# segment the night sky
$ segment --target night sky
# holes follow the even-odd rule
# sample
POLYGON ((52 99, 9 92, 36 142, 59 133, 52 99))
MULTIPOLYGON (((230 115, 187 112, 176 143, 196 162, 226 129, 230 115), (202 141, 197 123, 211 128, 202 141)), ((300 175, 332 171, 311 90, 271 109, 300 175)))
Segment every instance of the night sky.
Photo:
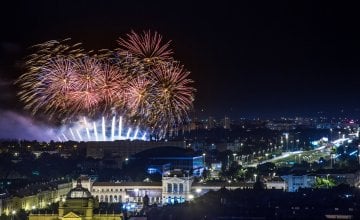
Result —
POLYGON ((57 1, 14 1, 10 4, 1 3, 0 66, 0 109, 14 110, 19 111, 22 107, 16 97, 12 81, 21 74, 19 64, 28 52, 27 48, 31 45, 49 40, 71 37, 74 42, 83 42, 85 49, 116 48, 116 38, 123 36, 131 30, 139 31, 151 29, 160 32, 166 40, 171 40, 176 59, 180 60, 190 70, 197 89, 194 114, 198 116, 211 116, 222 117, 227 115, 233 118, 248 117, 278 117, 283 115, 294 116, 300 115, 315 116, 321 111, 329 115, 338 115, 342 109, 345 115, 359 116, 360 54, 359 14, 356 5, 345 5, 342 1, 317 3, 298 1, 298 4, 272 1, 245 3, 228 3, 224 1, 193 3, 167 1, 162 3, 154 1, 143 3, 130 3, 131 1, 57 1))

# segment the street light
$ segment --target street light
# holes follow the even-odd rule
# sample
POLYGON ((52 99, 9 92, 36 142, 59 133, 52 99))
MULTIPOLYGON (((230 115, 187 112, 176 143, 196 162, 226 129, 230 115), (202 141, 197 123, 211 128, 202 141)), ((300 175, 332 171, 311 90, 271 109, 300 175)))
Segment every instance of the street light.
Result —
POLYGON ((194 199, 194 195, 190 194, 188 196, 189 201, 190 200, 194 199))
POLYGON ((230 166, 229 155, 227 155, 227 168, 229 171, 230 166))
POLYGON ((256 182, 256 180, 257 174, 254 174, 254 182, 256 182))
POLYGON ((327 176, 327 188, 329 188, 329 179, 328 178, 330 174, 325 175, 327 176))
POLYGON ((204 153, 202 154, 203 158, 204 167, 206 167, 206 160, 205 162, 206 153, 204 153))
POLYGON ((330 128, 330 143, 332 140, 332 134, 333 130, 334 129, 330 128))
POLYGON ((12 214, 11 217, 12 220, 14 219, 14 214, 15 216, 16 212, 14 209, 11 214, 12 214))

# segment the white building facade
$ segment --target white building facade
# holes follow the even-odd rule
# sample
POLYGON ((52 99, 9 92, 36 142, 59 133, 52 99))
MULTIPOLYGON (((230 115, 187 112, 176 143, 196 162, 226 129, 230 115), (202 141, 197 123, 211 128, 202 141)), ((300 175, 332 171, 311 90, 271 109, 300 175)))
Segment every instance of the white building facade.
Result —
MULTIPOLYGON (((194 183, 194 179, 192 176, 178 175, 173 175, 169 176, 163 176, 162 182, 96 182, 82 176, 81 179, 81 183, 83 187, 88 189, 91 193, 99 202, 114 203, 122 202, 123 203, 131 202, 142 203, 146 194, 149 199, 149 204, 169 204, 180 203, 191 200, 195 197, 199 196, 211 190, 217 191, 223 187, 233 190, 240 188, 252 188, 252 184, 246 186, 240 183, 236 183, 224 185, 218 184, 215 185, 194 183)), ((73 187, 76 187, 76 182, 74 179, 73 183, 73 187)))

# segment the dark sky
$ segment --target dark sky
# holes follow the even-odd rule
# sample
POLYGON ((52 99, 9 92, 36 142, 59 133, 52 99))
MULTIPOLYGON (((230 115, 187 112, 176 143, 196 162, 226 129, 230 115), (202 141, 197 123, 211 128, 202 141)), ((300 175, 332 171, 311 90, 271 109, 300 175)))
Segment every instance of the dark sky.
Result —
POLYGON ((15 93, 9 83, 20 74, 16 68, 17 64, 27 53, 26 48, 34 44, 53 39, 73 38, 74 42, 83 42, 86 49, 115 48, 117 37, 122 36, 131 30, 141 31, 150 29, 159 31, 166 39, 172 40, 175 56, 179 60, 190 70, 197 89, 195 107, 196 113, 204 116, 213 115, 219 117, 229 115, 234 118, 251 116, 264 117, 287 115, 316 115, 320 110, 331 115, 339 113, 342 108, 347 115, 359 115, 360 55, 360 18, 357 7, 341 1, 308 2, 296 1, 281 2, 277 1, 235 1, 231 3, 224 1, 193 3, 182 1, 135 3, 131 1, 59 1, 14 1, 10 4, 1 3, 0 65, 0 109, 11 109, 21 107, 16 99, 15 93))

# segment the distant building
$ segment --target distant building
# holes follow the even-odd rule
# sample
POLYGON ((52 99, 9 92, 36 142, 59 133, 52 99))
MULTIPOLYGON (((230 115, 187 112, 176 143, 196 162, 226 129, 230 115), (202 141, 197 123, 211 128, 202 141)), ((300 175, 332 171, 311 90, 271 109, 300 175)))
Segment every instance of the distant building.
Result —
POLYGON ((182 148, 174 147, 159 147, 161 148, 152 149, 140 152, 134 155, 130 158, 131 160, 135 159, 145 161, 149 164, 148 168, 162 167, 162 169, 168 170, 176 170, 189 171, 192 175, 197 176, 201 176, 204 169, 204 156, 196 154, 191 150, 182 148), (170 164, 170 169, 167 167, 167 164, 170 164))
POLYGON ((222 162, 219 162, 215 163, 211 163, 210 172, 210 177, 214 179, 218 179, 220 177, 220 173, 222 168, 222 162))
POLYGON ((91 157, 97 159, 110 159, 116 162, 116 166, 120 166, 123 161, 130 156, 139 152, 150 149, 155 148, 166 146, 172 146, 176 147, 185 148, 185 143, 181 141, 176 142, 156 141, 142 141, 136 140, 132 141, 128 140, 120 141, 96 142, 87 142, 86 153, 87 157, 91 157))
POLYGON ((316 176, 322 178, 329 178, 333 179, 336 183, 337 184, 347 184, 351 186, 356 187, 360 186, 360 170, 351 171, 347 170, 323 170, 316 173, 316 176))
POLYGON ((243 143, 242 143, 238 140, 237 139, 232 143, 227 143, 227 150, 231 150, 233 152, 238 152, 242 149, 243 145, 243 143))
POLYGON ((153 163, 147 167, 147 173, 150 174, 155 174, 157 173, 162 175, 162 174, 170 172, 171 168, 171 164, 169 163, 161 163, 161 162, 158 164, 153 163))
POLYGON ((302 174, 298 175, 294 174, 288 174, 290 175, 285 175, 280 177, 285 180, 288 192, 295 192, 300 188, 310 188, 314 186, 316 178, 316 176, 311 174, 302 174))
POLYGON ((317 178, 330 178, 335 181, 336 184, 347 184, 351 186, 356 187, 360 186, 360 171, 350 171, 328 170, 322 170, 324 171, 319 171, 316 173, 307 174, 307 173, 292 174, 281 176, 284 181, 285 181, 287 186, 287 190, 290 192, 294 192, 298 190, 300 188, 310 188, 314 187, 316 179, 317 178))
POLYGON ((226 129, 230 129, 231 128, 230 125, 230 118, 229 117, 225 117, 224 120, 223 128, 226 129))
POLYGON ((207 121, 207 123, 206 128, 210 130, 214 128, 215 128, 215 124, 216 122, 214 118, 210 116, 207 121))
POLYGON ((280 121, 271 121, 266 124, 266 127, 271 130, 283 131, 287 131, 296 129, 297 126, 295 122, 291 120, 282 120, 280 121))
POLYGON ((285 191, 287 191, 287 185, 285 181, 279 177, 275 177, 271 179, 272 180, 265 181, 265 185, 266 189, 279 189, 285 191))

